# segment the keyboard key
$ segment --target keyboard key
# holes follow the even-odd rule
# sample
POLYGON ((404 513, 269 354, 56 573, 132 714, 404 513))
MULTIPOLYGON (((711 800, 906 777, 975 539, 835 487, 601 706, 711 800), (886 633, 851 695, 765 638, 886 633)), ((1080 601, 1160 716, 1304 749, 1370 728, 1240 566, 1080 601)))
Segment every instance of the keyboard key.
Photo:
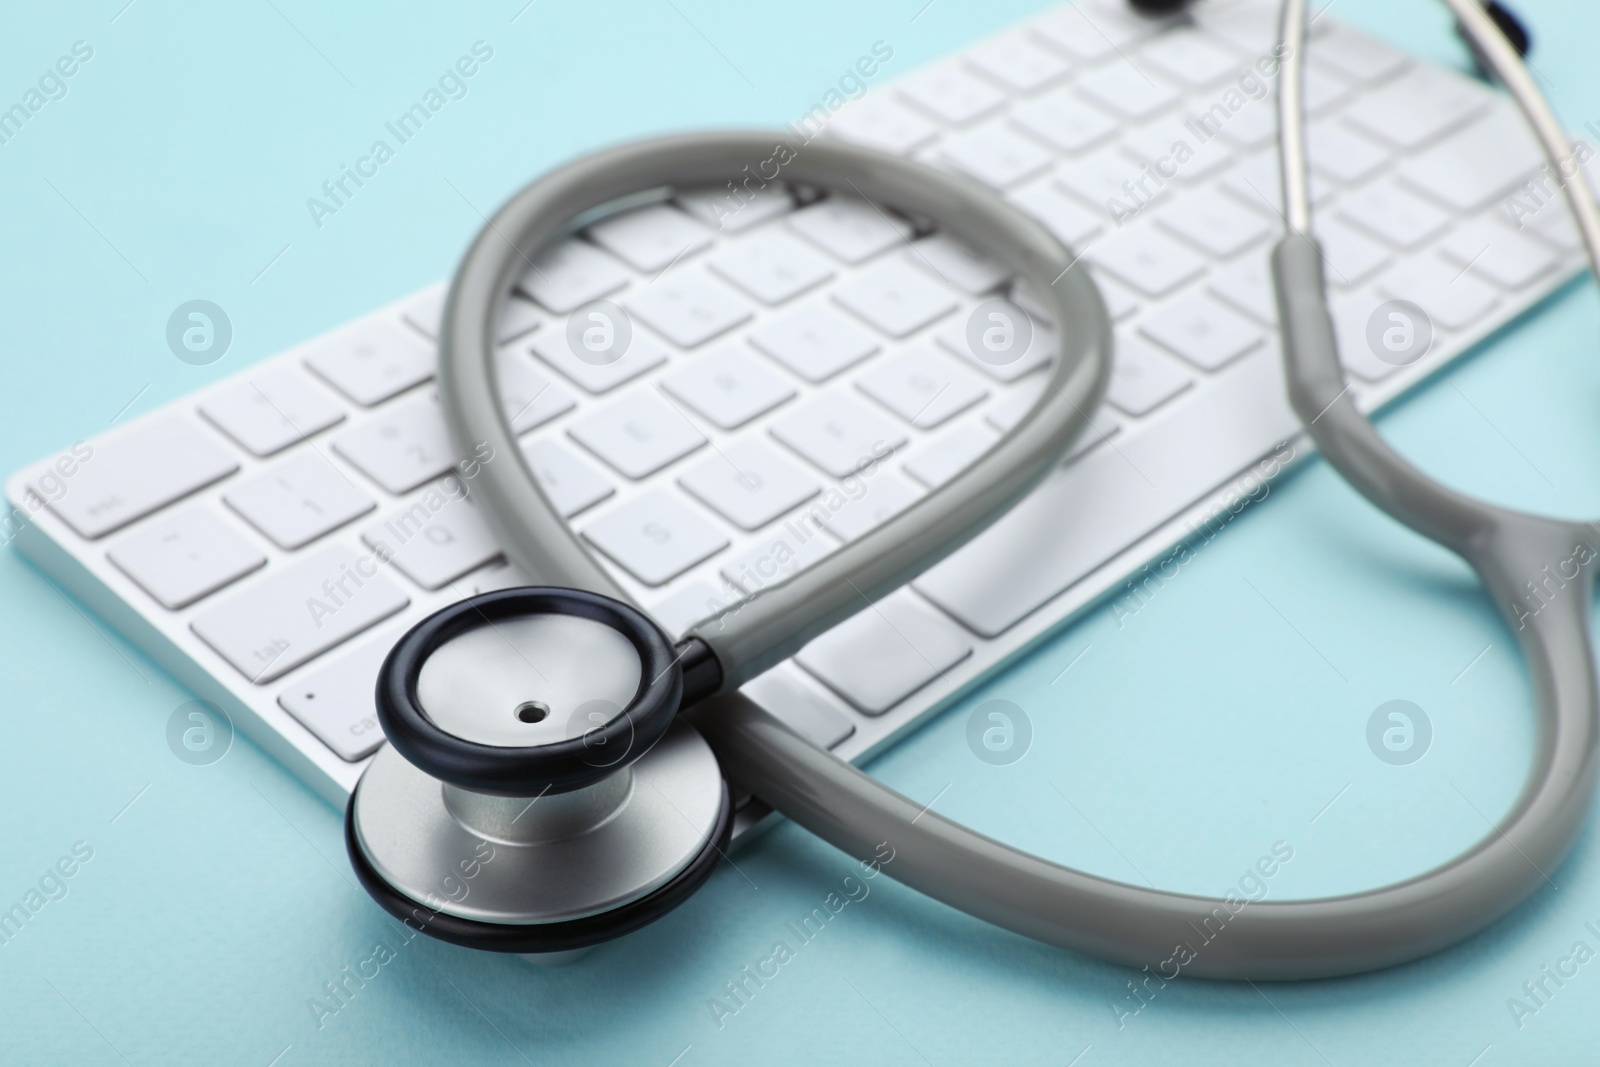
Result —
POLYGON ((397 494, 406 492, 448 471, 456 459, 436 396, 427 396, 388 409, 377 417, 342 433, 333 439, 333 449, 357 467, 360 471, 390 493, 397 494))
POLYGON ((306 365, 352 400, 364 406, 372 406, 432 378, 436 367, 436 355, 432 345, 397 321, 378 318, 341 331, 333 337, 315 342, 305 357, 306 365))
POLYGON ((758 328, 749 335, 750 343, 807 381, 820 382, 876 352, 880 346, 871 333, 821 302, 812 302, 758 328))
MULTIPOLYGON (((1368 326, 1383 300, 1380 295, 1367 291, 1335 294, 1330 302, 1330 315, 1334 329, 1339 360, 1344 370, 1370 383, 1377 383, 1395 374, 1404 364, 1403 360, 1381 357, 1368 339, 1368 326)), ((1386 327, 1403 325, 1391 315, 1386 327)))
POLYGON ((1382 278, 1378 286, 1390 298, 1407 300, 1420 306, 1432 319, 1435 325, 1454 330, 1465 329, 1494 309, 1500 302, 1499 295, 1490 285, 1436 256, 1430 255, 1403 262, 1382 278))
POLYGON ((942 149, 943 157, 967 175, 997 189, 1008 188, 1040 173, 1054 161, 1052 155, 1034 141, 1010 129, 1000 121, 986 123, 947 139, 942 149))
POLYGON ((521 448, 531 471, 553 506, 568 519, 614 494, 614 488, 594 467, 555 440, 542 439, 522 442, 521 448))
POLYGON ((232 456, 207 432, 173 412, 146 419, 56 457, 50 467, 32 479, 30 486, 53 512, 84 538, 97 538, 233 473, 239 466, 232 456))
POLYGON ((1214 258, 1229 258, 1263 239, 1278 228, 1261 213, 1246 207, 1215 189, 1200 189, 1186 195, 1157 219, 1163 228, 1188 241, 1201 251, 1214 258))
POLYGON ((1010 275, 1002 265, 980 252, 944 233, 937 233, 913 244, 905 254, 905 261, 925 270, 942 281, 972 295, 988 293, 1003 283, 1010 275))
POLYGON ((780 229, 768 227, 738 241, 728 243, 710 258, 709 264, 712 270, 750 295, 769 305, 777 305, 830 279, 835 274, 829 261, 800 239, 780 229))
POLYGON ((398 510, 362 529, 362 540, 369 546, 384 553, 395 566, 424 589, 437 590, 500 556, 500 548, 461 481, 452 475, 441 480, 404 509, 398 510))
MULTIPOLYGON (((407 304, 402 314, 406 322, 432 341, 437 341, 442 323, 442 315, 448 291, 447 286, 439 285, 407 304)), ((496 334, 497 343, 505 344, 537 328, 543 322, 543 316, 538 307, 530 301, 513 294, 506 303, 496 334)))
MULTIPOLYGON (((968 365, 1001 382, 1014 381, 1048 362, 1055 355, 1056 339, 1054 332, 1045 329, 1042 317, 1027 312, 1014 304, 1000 302, 987 312, 988 318, 985 329, 1011 327, 1014 347, 1020 347, 1020 331, 1025 329, 1032 333, 1027 348, 1019 353, 1002 351, 998 353, 974 351, 969 333, 969 316, 959 316, 938 331, 936 339, 943 348, 960 357, 968 365)), ((981 333, 978 339, 980 346, 984 340, 981 333)))
POLYGON ((1204 294, 1191 294, 1167 304, 1157 313, 1144 319, 1140 326, 1142 333, 1200 369, 1215 371, 1261 344, 1264 335, 1259 326, 1204 294))
POLYGON ((1211 276, 1208 286, 1209 292, 1267 325, 1275 325, 1277 318, 1276 300, 1267 257, 1263 255, 1249 254, 1218 270, 1211 276))
POLYGON ((1327 278, 1336 286, 1347 287, 1363 282, 1390 261, 1392 254, 1387 248, 1362 234, 1335 217, 1323 217, 1315 220, 1314 231, 1322 250, 1327 278))
POLYGON ((1020 102, 1011 111, 1012 122, 1031 135, 1062 152, 1077 155, 1103 143, 1118 130, 1118 122, 1067 86, 1052 90, 1034 99, 1020 102))
POLYGON ((1352 184, 1364 181, 1390 161, 1389 153, 1375 141, 1337 122, 1324 121, 1311 124, 1308 134, 1308 154, 1314 171, 1343 183, 1352 184))
POLYGON ((788 226, 808 240, 847 263, 859 263, 911 237, 912 229, 909 223, 864 201, 836 196, 809 206, 797 212, 787 220, 788 226))
POLYGON ((117 540, 108 553, 110 560, 156 600, 170 610, 179 610, 266 564, 266 557, 229 523, 205 506, 194 505, 167 512, 117 540))
POLYGON ((879 469, 863 480, 864 492, 845 498, 840 506, 828 512, 819 520, 826 529, 842 541, 849 542, 865 535, 908 507, 923 495, 919 487, 893 470, 879 469))
POLYGON ((1200 29, 1180 24, 1142 44, 1132 57, 1136 64, 1147 65, 1173 81, 1193 89, 1203 88, 1236 74, 1246 66, 1234 54, 1200 29))
POLYGON ((352 762, 365 758, 377 749, 385 739, 376 715, 375 696, 379 671, 384 660, 402 632, 397 631, 364 644, 297 680, 296 684, 279 693, 278 704, 344 760, 352 762))
POLYGON ((742 686, 741 691, 780 721, 818 747, 825 749, 833 748, 853 734, 856 729, 846 714, 833 706, 825 696, 803 680, 791 667, 780 665, 742 686))
POLYGON ((678 480, 681 486, 724 518, 745 530, 755 530, 818 493, 819 485, 794 463, 760 440, 748 440, 734 443, 707 457, 681 474, 678 480))
POLYGON ((937 125, 907 104, 887 95, 870 95, 860 101, 852 103, 835 115, 828 129, 843 139, 899 155, 908 154, 932 140, 939 131, 937 125))
POLYGON ((285 551, 296 549, 374 509, 374 501, 354 485, 348 476, 316 450, 303 450, 232 486, 222 496, 226 504, 285 551))
POLYGON ((1190 386, 1194 380, 1173 362, 1138 337, 1118 337, 1112 377, 1107 396, 1111 403, 1126 414, 1137 417, 1149 413, 1190 386))
POLYGON ((1534 174, 1543 158, 1537 142, 1519 114, 1511 109, 1495 109, 1428 148, 1400 159, 1396 173, 1408 187, 1458 212, 1476 212, 1505 197, 1534 174))
POLYGON ((588 358, 580 358, 570 347, 565 322, 556 327, 543 332, 534 339, 531 348, 536 356, 590 393, 603 394, 658 366, 668 358, 666 349, 635 329, 624 352, 608 362, 589 362, 590 354, 584 353, 588 358))
POLYGON ((1151 204, 1164 199, 1170 193, 1166 184, 1158 185, 1146 176, 1145 168, 1125 154, 1119 146, 1111 146, 1063 165, 1055 174, 1056 185, 1088 204, 1100 225, 1109 224, 1117 230, 1134 214, 1151 204), (1141 189, 1134 186, 1141 179, 1145 180, 1141 189))
POLYGON ((836 544, 816 529, 808 529, 804 521, 791 520, 780 527, 770 531, 752 548, 740 553, 723 564, 720 573, 724 579, 748 593, 754 593, 765 587, 785 580, 830 554, 836 544))
POLYGON ((659 586, 727 547, 728 540, 708 521, 695 512, 673 492, 654 488, 612 510, 588 526, 582 535, 646 586, 659 586))
POLYGON ((891 337, 903 338, 954 310, 958 302, 954 292, 924 271, 917 270, 901 257, 880 262, 835 287, 831 295, 836 302, 891 337))
POLYGON ((1105 220, 1101 215, 1090 211, 1054 187, 1053 181, 1041 181, 1011 192, 1008 197, 1014 205, 1031 215, 1048 229, 1068 248, 1081 249, 1089 239, 1102 229, 1105 220))
POLYGON ((1395 248, 1411 249, 1442 232, 1451 220, 1445 212, 1403 188, 1391 178, 1385 179, 1345 198, 1338 207, 1340 216, 1395 248))
POLYGON ((576 403, 571 392, 535 369, 526 353, 513 349, 501 349, 497 354, 498 385, 503 407, 514 433, 521 435, 572 409, 576 403))
POLYGON ((798 664, 866 715, 880 715, 966 658, 971 652, 971 644, 956 626, 915 602, 903 591, 867 607, 807 645, 795 658, 798 664))
POLYGON ((968 422, 941 435, 910 457, 903 466, 906 471, 929 489, 939 488, 977 460, 999 440, 999 434, 980 422, 968 422))
POLYGON ((780 184, 751 188, 748 181, 735 190, 725 186, 677 191, 674 202, 692 217, 712 229, 730 234, 739 233, 793 210, 793 201, 787 189, 780 184))
POLYGON ((638 389, 605 407, 581 417, 568 428, 568 434, 619 472, 632 479, 641 479, 663 468, 705 444, 705 438, 679 410, 652 389, 638 389))
MULTIPOLYGON (((1282 190, 1280 170, 1276 152, 1270 150, 1254 154, 1226 173, 1220 182, 1220 186, 1253 209, 1282 217, 1282 190)), ((1314 206, 1321 206, 1337 191, 1337 187, 1319 171, 1313 169, 1310 181, 1311 200, 1314 206)))
POLYGON ((914 426, 925 429, 934 428, 982 400, 989 392, 981 380, 951 357, 926 344, 878 362, 857 380, 857 387, 914 426))
MULTIPOLYGON (((681 637, 697 624, 715 615, 741 597, 737 589, 715 587, 708 581, 696 579, 666 599, 651 606, 648 613, 673 638, 681 637)), ((714 633, 719 629, 712 625, 709 630, 714 633)))
POLYGON ((1005 96, 992 85, 953 63, 946 63, 917 71, 899 80, 895 87, 899 96, 943 123, 950 125, 964 125, 1001 108, 1005 102, 1005 96))
POLYGON ((698 268, 669 272, 635 292, 626 305, 628 311, 681 347, 692 348, 747 320, 751 313, 748 307, 728 288, 698 268))
POLYGON ((1147 166, 1150 186, 1161 180, 1195 184, 1211 177, 1234 162, 1238 154, 1226 140, 1214 137, 1202 138, 1197 134, 1192 121, 1180 112, 1172 112, 1127 133, 1122 139, 1122 149, 1147 166))
POLYGON ((1323 65, 1335 69, 1357 83, 1374 83, 1390 77, 1405 69, 1412 62, 1405 54, 1352 27, 1330 21, 1323 24, 1327 31, 1318 37, 1309 52, 1309 63, 1314 66, 1323 65))
POLYGON ((1416 66, 1352 103, 1344 112, 1345 122, 1399 149, 1414 149, 1461 125, 1486 107, 1491 97, 1487 90, 1445 70, 1416 66))
POLYGON ((796 389, 738 343, 730 343, 711 350, 661 379, 662 389, 723 430, 735 429, 793 397, 796 389))
POLYGON ((1444 254, 1463 268, 1469 268, 1468 273, 1512 289, 1522 288, 1557 266, 1557 256, 1545 245, 1529 238, 1490 218, 1477 218, 1458 225, 1442 244, 1444 254))
POLYGON ((713 237, 706 229, 683 212, 668 204, 655 204, 614 215, 588 228, 588 235, 595 242, 641 271, 650 272, 660 271, 710 244, 713 237))
POLYGON ((199 404, 200 413, 245 449, 260 457, 269 456, 343 420, 345 413, 321 388, 293 366, 277 366, 225 387, 199 404))
POLYGON ((543 307, 556 314, 564 314, 592 301, 613 294, 628 283, 629 275, 625 268, 608 254, 578 238, 566 238, 536 256, 519 283, 520 290, 543 307))
POLYGON ((1033 20, 1029 27, 1036 37, 1073 59, 1088 63, 1104 59, 1140 38, 1156 31, 1163 24, 1157 20, 1137 17, 1137 21, 1107 16, 1099 10, 1092 10, 1084 3, 1058 7, 1033 20))
POLYGON ((1179 102, 1181 95, 1179 89, 1154 72, 1141 70, 1126 62, 1114 62, 1098 68, 1080 77, 1076 83, 1077 90, 1091 101, 1112 114, 1131 121, 1143 121, 1179 102))
POLYGON ((1205 261, 1176 240, 1147 225, 1127 228, 1095 246, 1090 256, 1096 265, 1147 296, 1159 298, 1200 275, 1205 270, 1205 261))
POLYGON ((836 477, 844 477, 888 454, 907 440, 906 435, 885 418, 847 394, 837 391, 818 396, 773 423, 771 430, 773 436, 825 472, 836 477))
POLYGON ((268 683, 406 607, 410 599, 381 572, 381 563, 371 554, 359 555, 344 545, 330 545, 311 556, 290 563, 201 612, 190 625, 194 632, 254 684, 268 683))
POLYGON ((1030 93, 1066 75, 1070 69, 1069 64, 1022 32, 1015 31, 977 44, 963 54, 966 62, 987 77, 1019 93, 1030 93))

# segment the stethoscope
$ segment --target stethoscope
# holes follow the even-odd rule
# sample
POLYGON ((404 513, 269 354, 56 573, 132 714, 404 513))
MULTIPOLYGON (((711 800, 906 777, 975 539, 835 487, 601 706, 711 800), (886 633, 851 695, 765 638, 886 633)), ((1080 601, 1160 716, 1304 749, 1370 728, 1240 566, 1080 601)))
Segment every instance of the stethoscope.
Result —
MULTIPOLYGON (((675 187, 719 184, 774 148, 771 134, 727 133, 669 137, 598 152, 536 180, 498 211, 469 248, 449 291, 440 346, 441 398, 455 443, 465 455, 486 444, 501 461, 481 466, 471 489, 510 556, 550 586, 498 590, 461 601, 425 619, 396 643, 380 671, 376 704, 388 741, 363 774, 346 811, 347 848, 362 884, 387 911, 416 929, 455 944, 514 953, 565 953, 624 935, 673 909, 709 878, 731 839, 730 781, 842 850, 945 903, 1022 935, 1131 966, 1228 979, 1306 979, 1381 968, 1435 952, 1487 927, 1536 890, 1570 850, 1595 794, 1598 682, 1588 629, 1593 568, 1582 568, 1530 614, 1523 584, 1580 550, 1600 555, 1600 526, 1528 515, 1471 499, 1436 483, 1392 451, 1357 407, 1337 358, 1318 244, 1312 236, 1302 106, 1306 0, 1284 0, 1279 120, 1287 234, 1272 253, 1290 401, 1327 461, 1373 504, 1471 563, 1521 646, 1537 698, 1540 738, 1531 775, 1511 811, 1483 839, 1449 862, 1393 886, 1318 900, 1254 901, 1163 892, 1090 875, 1011 848, 933 813, 802 738, 740 694, 737 688, 955 550, 1021 499, 1065 456, 1107 389, 1113 338, 1101 295, 1069 249, 991 192, 916 163, 843 143, 811 142, 783 167, 786 182, 834 189, 938 222, 1042 293, 1059 335, 1057 356, 1035 407, 992 449, 944 487, 820 562, 727 608, 674 643, 599 566, 538 486, 504 417, 494 373, 494 326, 511 289, 539 250, 611 213, 664 197, 675 187)), ((1511 91, 1559 173, 1564 135, 1512 47, 1478 0, 1446 0, 1483 65, 1511 91)), ((1581 179, 1564 186, 1593 264, 1600 265, 1600 216, 1581 179)))

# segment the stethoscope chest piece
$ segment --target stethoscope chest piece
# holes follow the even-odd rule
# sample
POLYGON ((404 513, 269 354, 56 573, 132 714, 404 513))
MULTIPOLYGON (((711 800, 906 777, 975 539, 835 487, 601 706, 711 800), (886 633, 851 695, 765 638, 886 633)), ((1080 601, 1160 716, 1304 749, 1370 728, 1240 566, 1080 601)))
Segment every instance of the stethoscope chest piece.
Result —
POLYGON ((731 808, 716 757, 694 728, 675 719, 684 686, 671 644, 655 625, 630 606, 592 594, 548 587, 496 591, 452 605, 420 623, 395 646, 379 674, 379 716, 389 739, 362 776, 347 810, 346 842, 362 885, 392 914, 437 937, 473 947, 525 953, 567 951, 607 940, 644 925, 677 905, 708 877, 729 837, 731 808))

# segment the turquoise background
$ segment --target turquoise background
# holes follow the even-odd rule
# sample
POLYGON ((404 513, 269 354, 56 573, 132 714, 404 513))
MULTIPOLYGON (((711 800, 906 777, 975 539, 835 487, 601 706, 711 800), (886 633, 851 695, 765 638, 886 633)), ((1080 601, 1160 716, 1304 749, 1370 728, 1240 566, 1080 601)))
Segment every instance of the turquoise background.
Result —
MULTIPOLYGON (((740 851, 690 904, 643 932, 554 970, 399 936, 346 870, 338 814, 245 740, 208 768, 178 762, 163 735, 184 690, 12 552, 0 553, 0 656, 5 732, 0 754, 0 904, 18 899, 78 840, 94 855, 0 955, 0 1062, 36 1064, 470 1062, 607 1064, 868 1063, 1535 1063, 1593 1048, 1600 962, 1590 963, 1519 1029, 1505 1001, 1600 923, 1600 851, 1593 827, 1549 886, 1511 918, 1455 950, 1374 976, 1302 985, 1172 984, 1118 1026, 1128 972, 988 928, 881 878, 720 1028, 707 1002, 836 888, 854 864, 789 824, 740 851), (320 1029, 306 1002, 383 939, 396 956, 320 1029)), ((0 318, 4 331, 0 469, 10 471, 129 412, 147 410, 446 274, 484 213, 535 172, 596 144, 673 128, 785 121, 802 113, 877 39, 893 45, 888 77, 1031 14, 1040 0, 933 0, 908 0, 758 5, 692 0, 485 2, 424 6, 267 0, 24 5, 12 0, 0 38, 0 101, 10 104, 77 39, 95 56, 0 154, 0 318), (304 203, 478 39, 495 54, 454 101, 319 230, 304 203), (218 301, 234 321, 233 349, 202 369, 174 360, 162 337, 168 313, 193 297, 218 301)), ((1273 489, 1274 503, 1245 512, 1131 620, 1102 611, 1063 633, 871 767, 893 786, 1013 843, 1120 878, 1194 891, 1223 891, 1280 839, 1296 852, 1271 884, 1275 900, 1371 887, 1446 859, 1484 833, 1517 793, 1533 743, 1523 668, 1462 564, 1378 514, 1317 462, 1273 489), (981 764, 963 740, 969 709, 998 696, 1023 706, 1036 728, 1032 751, 1009 768, 981 764), (1365 747, 1366 718, 1388 699, 1416 701, 1434 723, 1432 750, 1409 767, 1383 765, 1365 747)), ((1500 501, 1581 516, 1600 508, 1600 322, 1592 283, 1576 283, 1383 419, 1383 432, 1438 477, 1500 501)), ((1537 66, 1569 125, 1600 117, 1599 12, 1579 0, 1517 0, 1535 33, 1537 66)), ((1464 62, 1437 3, 1337 0, 1335 13, 1445 62, 1464 62)))

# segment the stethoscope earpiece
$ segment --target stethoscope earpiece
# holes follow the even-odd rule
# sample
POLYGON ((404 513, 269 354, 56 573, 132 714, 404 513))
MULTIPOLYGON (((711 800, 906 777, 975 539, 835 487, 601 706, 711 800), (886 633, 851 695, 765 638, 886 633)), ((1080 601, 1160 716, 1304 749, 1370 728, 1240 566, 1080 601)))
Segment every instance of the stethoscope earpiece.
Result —
MULTIPOLYGON (((1484 0, 1482 5, 1490 20, 1511 45, 1519 57, 1526 59, 1531 47, 1531 38, 1528 30, 1519 17, 1497 0, 1484 0)), ((1472 53, 1479 77, 1492 82, 1491 65, 1482 51, 1458 19, 1455 24, 1455 31, 1472 53)))
POLYGON ((380 671, 375 698, 388 742, 365 771, 347 808, 346 835, 352 862, 363 885, 392 915, 445 940, 473 947, 528 953, 572 950, 635 930, 675 907, 706 879, 730 836, 731 807, 717 761, 693 727, 675 721, 685 688, 678 654, 660 628, 636 609, 609 598, 576 590, 534 587, 493 591, 452 605, 421 621, 394 646, 380 671))

